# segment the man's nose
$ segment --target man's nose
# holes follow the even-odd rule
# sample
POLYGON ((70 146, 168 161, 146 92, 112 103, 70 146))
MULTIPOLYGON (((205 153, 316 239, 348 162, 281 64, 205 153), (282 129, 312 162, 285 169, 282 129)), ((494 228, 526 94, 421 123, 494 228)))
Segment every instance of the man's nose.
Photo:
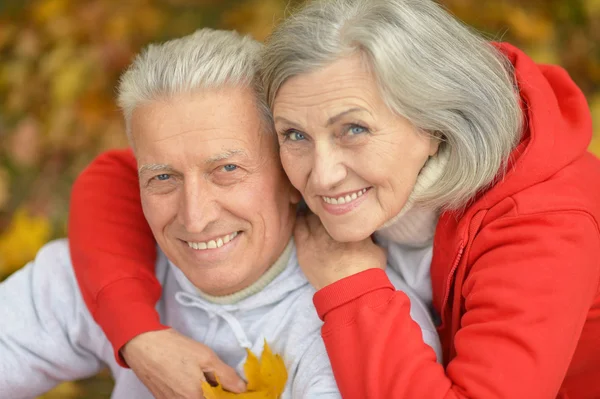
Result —
POLYGON ((215 197, 207 187, 203 187, 197 182, 191 182, 189 181, 184 183, 184 188, 178 213, 179 222, 184 226, 187 232, 192 233, 200 233, 211 223, 218 219, 219 215, 220 209, 215 197))

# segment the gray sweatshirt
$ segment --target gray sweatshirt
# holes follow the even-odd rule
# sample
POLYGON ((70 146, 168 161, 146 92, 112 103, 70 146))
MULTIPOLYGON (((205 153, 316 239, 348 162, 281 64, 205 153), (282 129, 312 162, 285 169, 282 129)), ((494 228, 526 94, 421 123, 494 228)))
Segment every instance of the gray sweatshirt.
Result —
MULTIPOLYGON (((32 398, 49 390, 60 382, 90 377, 106 366, 110 369, 115 380, 112 398, 121 399, 152 398, 151 394, 132 371, 117 365, 111 345, 88 311, 82 298, 74 276, 66 240, 58 240, 50 243, 40 250, 36 259, 0 284, 0 399, 32 398)), ((156 266, 156 275, 164 289, 157 307, 162 322, 213 349, 218 356, 242 375, 247 347, 260 357, 265 339, 274 352, 282 356, 288 371, 288 382, 282 398, 340 398, 320 332, 322 324, 312 304, 313 289, 309 284, 298 266, 294 248, 286 268, 260 292, 231 305, 218 305, 203 298, 180 270, 169 262, 160 251, 156 266)), ((395 287, 405 291, 411 300, 411 316, 422 328, 424 341, 432 347, 440 359, 441 349, 434 325, 426 308, 397 274, 389 267, 388 274, 395 287)))

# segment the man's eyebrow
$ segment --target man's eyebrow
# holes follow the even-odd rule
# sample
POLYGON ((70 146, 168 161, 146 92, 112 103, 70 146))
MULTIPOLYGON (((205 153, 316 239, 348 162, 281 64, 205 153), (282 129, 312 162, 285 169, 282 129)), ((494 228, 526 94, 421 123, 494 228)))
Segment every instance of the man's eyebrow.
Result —
POLYGON ((174 171, 174 169, 171 165, 165 164, 146 164, 141 166, 138 170, 138 175, 141 175, 146 172, 161 171, 174 171))
POLYGON ((212 156, 208 158, 205 162, 206 164, 210 164, 218 162, 229 159, 233 157, 238 156, 245 158, 249 158, 247 154, 244 150, 240 149, 234 149, 232 150, 227 150, 220 153, 212 156))

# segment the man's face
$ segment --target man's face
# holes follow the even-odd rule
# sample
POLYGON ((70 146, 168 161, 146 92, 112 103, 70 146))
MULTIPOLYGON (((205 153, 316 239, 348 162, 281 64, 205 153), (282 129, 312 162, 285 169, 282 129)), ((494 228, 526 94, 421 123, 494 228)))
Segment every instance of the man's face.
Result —
POLYGON ((295 217, 295 203, 299 198, 282 170, 273 137, 267 132, 256 105, 252 92, 244 88, 224 88, 217 90, 207 90, 156 101, 140 106, 134 111, 131 122, 133 142, 140 172, 139 179, 144 214, 159 245, 169 259, 201 290, 212 295, 226 295, 240 290, 256 281, 280 255, 290 239, 295 217))

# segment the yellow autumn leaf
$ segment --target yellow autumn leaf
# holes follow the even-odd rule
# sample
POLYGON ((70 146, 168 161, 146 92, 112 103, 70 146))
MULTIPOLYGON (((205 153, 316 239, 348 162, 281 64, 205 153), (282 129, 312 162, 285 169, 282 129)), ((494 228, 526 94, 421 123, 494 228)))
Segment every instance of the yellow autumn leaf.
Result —
POLYGON ((287 371, 284 363, 281 357, 277 354, 273 354, 265 340, 263 352, 259 361, 255 355, 248 349, 248 356, 244 366, 244 370, 247 381, 247 392, 237 394, 225 391, 219 383, 214 387, 206 382, 201 383, 205 399, 228 399, 232 398, 245 399, 278 399, 283 392, 287 381, 287 371))
POLYGON ((554 29, 555 29, 550 20, 541 15, 527 11, 520 6, 513 6, 508 13, 511 17, 507 19, 507 23, 512 27, 514 35, 520 39, 535 42, 544 42, 550 39, 554 36, 554 29))
POLYGON ((35 21, 39 23, 43 23, 54 19, 63 14, 68 10, 70 1, 68 0, 43 0, 35 2, 32 8, 32 15, 35 21))
POLYGON ((0 212, 6 206, 9 200, 9 184, 10 186, 9 180, 10 178, 8 173, 5 169, 0 167, 0 212))
POLYGON ((274 399, 278 397, 283 392, 287 378, 287 372, 282 358, 277 354, 273 354, 265 341, 264 349, 261 356, 260 369, 260 374, 263 385, 263 389, 270 391, 274 399))
POLYGON ((600 15, 600 0, 584 0, 583 3, 584 8, 589 15, 591 16, 595 16, 600 15))
POLYGON ((589 149, 591 152, 600 157, 600 92, 589 98, 590 110, 592 117, 594 133, 589 149))
POLYGON ((3 21, 0 25, 0 51, 6 46, 13 44, 14 40, 18 33, 18 29, 16 25, 7 23, 7 21, 3 21))
POLYGON ((600 157, 600 137, 597 137, 593 138, 591 143, 588 149, 589 149, 589 151, 596 155, 598 157, 600 157))
POLYGON ((89 59, 80 56, 70 60, 62 66, 60 70, 55 74, 51 82, 50 92, 52 101, 57 104, 64 104, 73 102, 84 90, 89 83, 88 78, 92 70, 92 66, 89 59))
POLYGON ((248 349, 246 349, 247 353, 247 359, 244 366, 244 371, 247 381, 247 391, 259 391, 262 387, 261 370, 260 363, 257 357, 248 349))
POLYGON ((73 382, 66 382, 62 383, 50 391, 43 395, 36 399, 75 399, 81 397, 82 391, 80 387, 73 382))
POLYGON ((283 18, 285 9, 285 4, 279 0, 248 0, 237 7, 227 11, 223 14, 221 22, 223 28, 234 29, 240 32, 251 35, 257 40, 262 41, 270 34, 274 26, 283 18))
POLYGON ((560 59, 559 55, 558 50, 555 43, 550 41, 543 43, 537 41, 535 45, 523 46, 523 50, 534 60, 538 63, 547 64, 560 64, 560 59))
POLYGON ((32 72, 32 65, 28 60, 21 58, 15 58, 9 61, 4 61, 0 67, 0 87, 5 86, 10 89, 16 89, 22 85, 26 85, 32 72))
POLYGON ((37 73, 45 80, 52 80, 56 74, 60 72, 64 65, 68 64, 73 60, 79 58, 77 47, 73 41, 66 41, 60 43, 51 49, 45 52, 38 61, 37 73))
POLYGON ((121 14, 114 15, 107 21, 105 29, 104 34, 107 38, 113 40, 118 41, 131 36, 130 34, 132 29, 132 19, 129 15, 121 14))
POLYGON ((25 208, 21 208, 16 211, 10 224, 4 233, 0 237, 0 275, 8 275, 23 266, 34 258, 38 250, 49 240, 51 232, 51 226, 49 221, 46 217, 31 215, 25 208))
POLYGON ((150 4, 144 4, 136 7, 136 11, 137 18, 134 19, 135 25, 135 33, 139 34, 140 31, 146 35, 150 35, 162 29, 162 28, 168 21, 164 14, 156 7, 150 4))

